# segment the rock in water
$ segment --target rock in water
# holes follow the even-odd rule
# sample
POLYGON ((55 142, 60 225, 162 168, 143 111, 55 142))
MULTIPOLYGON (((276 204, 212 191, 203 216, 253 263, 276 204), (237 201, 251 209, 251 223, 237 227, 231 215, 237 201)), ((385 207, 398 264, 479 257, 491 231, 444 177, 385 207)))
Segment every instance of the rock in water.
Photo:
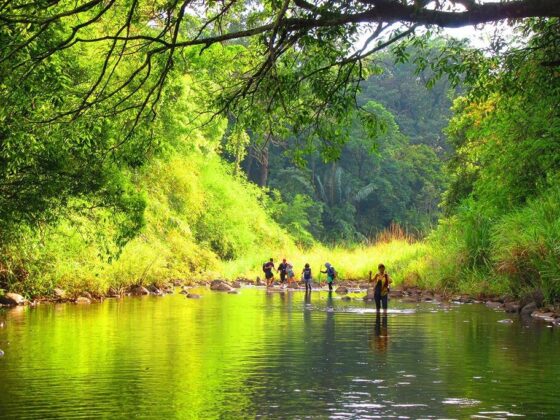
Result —
POLYGON ((237 288, 237 289, 242 287, 241 282, 238 280, 236 280, 236 281, 232 283, 232 287, 237 288))
POLYGON ((199 299, 201 296, 199 294, 189 293, 186 296, 186 298, 193 299, 199 299))
POLYGON ((512 324, 513 322, 513 320, 511 319, 506 319, 508 318, 497 321, 500 323, 507 324, 512 324))
POLYGON ((90 304, 91 302, 90 298, 82 296, 80 296, 76 298, 75 303, 80 304, 90 304))
POLYGON ((146 288, 140 285, 136 285, 138 286, 133 286, 130 290, 131 295, 136 296, 149 295, 150 293, 146 288))
POLYGON ((500 309, 502 306, 503 305, 499 302, 495 301, 487 301, 485 304, 488 308, 493 309, 500 309))
POLYGON ((15 306, 18 305, 23 305, 26 303, 26 299, 22 296, 18 294, 14 293, 7 293, 2 296, 0 296, 0 304, 15 306))
POLYGON ((335 291, 335 293, 340 294, 348 294, 349 291, 347 287, 345 286, 339 286, 335 291))
POLYGON ((537 306, 535 302, 531 302, 524 306, 521 310, 521 315, 531 315, 537 308, 537 306))
POLYGON ((231 286, 224 281, 222 280, 215 280, 211 282, 210 289, 216 291, 229 291, 227 292, 234 290, 231 286))

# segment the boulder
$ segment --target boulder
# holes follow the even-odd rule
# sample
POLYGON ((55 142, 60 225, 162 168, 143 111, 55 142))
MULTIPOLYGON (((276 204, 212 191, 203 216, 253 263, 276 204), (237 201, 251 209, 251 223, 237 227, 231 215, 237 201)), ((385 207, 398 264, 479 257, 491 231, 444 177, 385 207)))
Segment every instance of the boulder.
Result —
POLYGON ((150 294, 149 290, 143 286, 139 285, 135 285, 137 286, 133 286, 130 290, 131 295, 135 296, 139 296, 148 295, 150 294))
POLYGON ((234 290, 230 285, 225 282, 221 280, 215 280, 211 282, 210 289, 216 291, 226 291, 228 292, 234 290))
POLYGON ((201 296, 198 294, 192 293, 188 293, 186 296, 186 298, 193 299, 199 299, 201 296))
POLYGON ((257 276, 255 284, 256 286, 260 286, 264 284, 262 282, 259 276, 258 278, 257 276))
POLYGON ((530 315, 535 311, 537 310, 537 305, 535 302, 531 302, 522 307, 520 312, 521 314, 522 315, 526 315, 524 316, 530 315))
POLYGON ((339 286, 335 291, 335 293, 340 294, 348 294, 349 291, 347 286, 339 286))
POLYGON ((508 313, 519 313, 520 309, 520 307, 519 303, 515 302, 506 302, 504 306, 505 311, 508 313))
POLYGON ((238 280, 237 280, 233 282, 231 286, 234 288, 238 288, 237 289, 242 287, 241 282, 238 280))
POLYGON ((67 294, 66 291, 60 288, 55 288, 53 291, 54 296, 56 300, 64 300, 67 298, 67 294))
POLYGON ((19 305, 23 305, 27 302, 25 298, 22 296, 16 293, 5 293, 4 295, 0 296, 0 304, 14 306, 19 305))
POLYGON ((87 297, 83 296, 80 296, 76 298, 75 301, 76 304, 91 304, 91 299, 87 297))
POLYGON ((120 297, 121 294, 120 291, 112 287, 110 287, 107 293, 107 297, 111 297, 115 298, 116 297, 120 297))

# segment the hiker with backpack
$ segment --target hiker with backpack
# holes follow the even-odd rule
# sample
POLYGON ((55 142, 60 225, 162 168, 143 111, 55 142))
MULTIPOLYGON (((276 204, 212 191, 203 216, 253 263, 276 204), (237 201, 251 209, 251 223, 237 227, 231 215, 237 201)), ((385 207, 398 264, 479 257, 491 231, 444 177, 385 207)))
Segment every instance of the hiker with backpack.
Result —
POLYGON ((280 280, 281 286, 284 286, 288 273, 288 264, 286 259, 284 258, 282 262, 283 263, 280 263, 276 271, 280 273, 280 280))
POLYGON ((384 264, 378 264, 378 271, 372 280, 373 285, 374 289, 374 298, 376 306, 376 309, 379 313, 381 306, 385 312, 387 312, 388 303, 389 285, 393 282, 389 275, 385 272, 385 268, 384 264))
POLYGON ((267 262, 263 264, 262 268, 265 275, 267 286, 268 287, 272 287, 274 282, 274 276, 273 271, 275 267, 273 260, 273 258, 269 258, 271 259, 267 262))
POLYGON ((307 262, 302 272, 302 276, 305 284, 306 292, 307 293, 312 291, 312 271, 309 264, 307 262))
POLYGON ((335 279, 337 275, 336 271, 333 266, 329 263, 327 263, 329 262, 325 263, 326 271, 321 271, 321 273, 326 274, 327 274, 327 282, 329 287, 329 291, 333 291, 333 284, 335 279))

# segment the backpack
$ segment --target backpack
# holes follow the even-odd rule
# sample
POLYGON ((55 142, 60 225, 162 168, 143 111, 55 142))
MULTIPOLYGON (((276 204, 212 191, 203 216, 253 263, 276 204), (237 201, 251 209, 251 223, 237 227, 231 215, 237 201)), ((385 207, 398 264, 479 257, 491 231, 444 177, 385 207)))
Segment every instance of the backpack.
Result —
POLYGON ((329 276, 333 278, 334 280, 337 276, 337 273, 333 266, 329 267, 327 271, 329 276))
POLYGON ((269 263, 264 263, 262 267, 263 272, 265 272, 266 274, 267 270, 267 264, 269 263))

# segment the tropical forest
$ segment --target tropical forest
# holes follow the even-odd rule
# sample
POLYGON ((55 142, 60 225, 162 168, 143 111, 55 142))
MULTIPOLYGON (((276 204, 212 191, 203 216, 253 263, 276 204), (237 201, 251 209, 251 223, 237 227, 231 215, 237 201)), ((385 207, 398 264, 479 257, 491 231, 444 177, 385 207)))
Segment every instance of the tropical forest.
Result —
POLYGON ((0 0, 0 418, 509 418, 556 418, 560 413, 556 392, 560 382, 560 1, 549 0, 0 0))

